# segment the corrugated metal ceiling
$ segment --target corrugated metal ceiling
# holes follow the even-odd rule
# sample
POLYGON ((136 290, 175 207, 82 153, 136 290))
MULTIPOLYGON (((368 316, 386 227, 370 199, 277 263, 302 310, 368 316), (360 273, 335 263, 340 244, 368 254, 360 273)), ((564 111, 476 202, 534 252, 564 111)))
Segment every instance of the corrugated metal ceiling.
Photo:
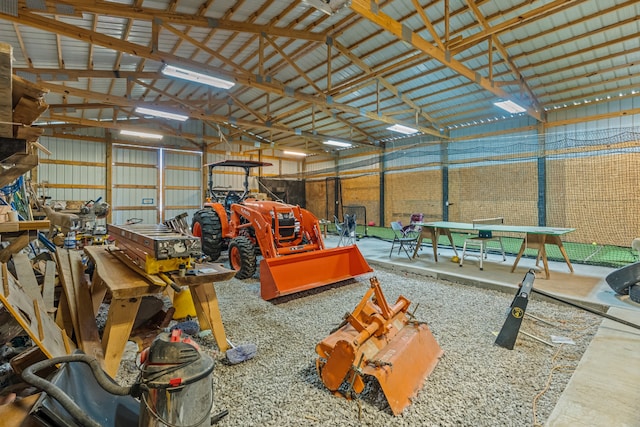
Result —
MULTIPOLYGON (((492 104, 505 97, 527 108, 529 122, 546 121, 545 110, 604 99, 608 96, 631 97, 640 86, 639 1, 557 0, 448 0, 449 10, 445 12, 445 0, 381 0, 377 9, 367 0, 354 0, 329 16, 300 0, 287 1, 209 0, 205 2, 157 0, 84 1, 80 0, 7 0, 0 12, 0 40, 14 46, 14 72, 25 77, 40 80, 51 92, 47 98, 56 119, 86 126, 109 117, 135 117, 134 108, 137 104, 183 112, 216 128, 218 124, 238 141, 254 148, 292 147, 323 153, 322 139, 346 139, 363 146, 380 146, 387 139, 398 135, 385 129, 395 123, 416 127, 426 134, 443 135, 452 127, 469 126, 482 120, 516 120, 492 104), (171 79, 159 73, 163 62, 234 80, 237 84, 228 91, 171 79), (233 126, 243 129, 241 136, 233 126)), ((163 132, 171 133, 171 128, 162 123, 163 132)))

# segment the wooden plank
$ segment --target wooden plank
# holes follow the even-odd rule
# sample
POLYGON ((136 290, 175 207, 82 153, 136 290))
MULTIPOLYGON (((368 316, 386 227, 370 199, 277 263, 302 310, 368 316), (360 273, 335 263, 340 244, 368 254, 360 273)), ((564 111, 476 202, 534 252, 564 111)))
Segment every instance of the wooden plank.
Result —
POLYGON ((30 297, 34 300, 38 300, 41 306, 44 306, 44 302, 42 298, 41 292, 35 276, 31 262, 26 254, 22 253, 18 253, 13 256, 13 258, 16 274, 19 284, 30 297))
POLYGON ((188 275, 183 277, 175 273, 171 273, 171 278, 180 286, 190 286, 200 284, 206 284, 221 281, 229 280, 235 276, 236 272, 237 271, 226 268, 221 264, 209 263, 205 263, 201 264, 195 264, 194 270, 198 271, 199 273, 195 275, 188 275), (201 269, 207 271, 210 269, 214 271, 204 273, 200 273, 201 269))
POLYGON ((63 250, 63 256, 67 254, 71 271, 76 300, 76 315, 78 319, 79 333, 77 340, 77 344, 86 354, 94 357, 98 360, 103 360, 103 354, 102 347, 93 309, 89 287, 84 274, 84 268, 80 254, 80 252, 73 250, 63 250))
POLYGON ((11 314, 33 341, 43 352, 48 358, 62 356, 67 354, 74 349, 73 344, 66 348, 64 333, 56 324, 52 318, 46 314, 38 304, 34 304, 34 300, 28 295, 18 283, 16 279, 9 272, 8 276, 9 296, 0 295, 0 301, 11 314))
POLYGON ((203 284, 193 286, 189 288, 194 302, 198 319, 202 329, 211 329, 219 349, 222 352, 226 351, 229 347, 226 336, 218 303, 217 295, 213 284, 203 284))
POLYGON ((138 309, 142 298, 112 299, 103 336, 104 368, 107 373, 113 377, 116 376, 124 350, 126 343, 129 338, 138 309))
POLYGON ((9 427, 13 426, 26 427, 37 427, 42 425, 30 416, 30 411, 41 394, 39 393, 20 399, 18 399, 11 403, 4 405, 0 405, 0 418, 2 421, 2 425, 9 427))
POLYGON ((8 270, 7 265, 6 263, 2 263, 2 280, 3 288, 2 286, 4 296, 7 297, 9 296, 9 292, 8 275, 8 270))
MULTIPOLYGON (((15 133, 15 137, 19 139, 23 139, 31 143, 35 143, 40 136, 44 133, 44 128, 39 128, 24 126, 22 127, 17 127, 15 133)), ((37 144, 38 148, 46 153, 48 150, 42 150, 42 147, 40 144, 37 144)))
POLYGON ((14 108, 23 97, 27 97, 33 99, 40 99, 44 97, 49 91, 49 90, 40 86, 36 83, 26 80, 20 77, 13 73, 12 78, 13 89, 12 92, 12 105, 14 108))
POLYGON ((12 45, 5 43, 0 43, 0 137, 11 138, 13 137, 13 127, 11 122, 13 122, 12 113, 12 62, 13 50, 12 45))
POLYGON ((56 263, 52 261, 46 261, 42 295, 43 295, 44 305, 44 309, 49 313, 55 313, 54 299, 56 263))
POLYGON ((31 221, 19 221, 18 223, 20 231, 29 231, 49 229, 50 225, 50 220, 33 220, 31 221))
POLYGON ((59 278, 66 298, 65 299, 68 309, 70 319, 73 326, 71 336, 75 335, 76 341, 79 341, 80 326, 78 323, 77 308, 76 303, 77 299, 75 293, 75 289, 72 274, 71 267, 68 256, 68 250, 62 249, 58 249, 56 252, 56 260, 59 278))
POLYGON ((69 331, 69 335, 73 337, 73 324, 71 319, 71 315, 67 301, 67 298, 64 292, 62 292, 58 305, 55 321, 58 326, 65 331, 69 331))
POLYGON ((0 233, 15 232, 19 231, 19 226, 18 221, 14 221, 16 222, 8 222, 0 223, 0 233))
POLYGON ((38 156, 18 153, 11 156, 2 162, 8 165, 13 165, 8 169, 4 170, 0 170, 0 187, 4 187, 12 182, 17 178, 32 169, 38 165, 38 156))
POLYGON ((0 251, 0 262, 4 263, 8 262, 12 255, 18 252, 28 245, 30 241, 30 238, 28 232, 24 232, 12 241, 11 241, 9 245, 0 251))
POLYGON ((95 274, 94 273, 90 289, 92 304, 94 313, 97 313, 104 298, 107 292, 107 287, 104 281, 95 274))
POLYGON ((126 254, 116 249, 112 250, 105 246, 86 246, 84 249, 85 253, 96 263, 96 269, 100 270, 98 275, 106 282, 110 291, 118 296, 125 296, 123 293, 131 292, 131 296, 151 295, 162 291, 166 284, 163 280, 158 277, 147 274, 134 262, 130 258, 126 258, 126 254), (148 289, 145 294, 143 287, 148 289), (143 294, 139 294, 142 290, 143 294))
POLYGON ((21 123, 27 125, 31 124, 38 119, 38 117, 48 109, 48 105, 41 99, 36 100, 22 97, 13 111, 13 121, 16 123, 21 123))

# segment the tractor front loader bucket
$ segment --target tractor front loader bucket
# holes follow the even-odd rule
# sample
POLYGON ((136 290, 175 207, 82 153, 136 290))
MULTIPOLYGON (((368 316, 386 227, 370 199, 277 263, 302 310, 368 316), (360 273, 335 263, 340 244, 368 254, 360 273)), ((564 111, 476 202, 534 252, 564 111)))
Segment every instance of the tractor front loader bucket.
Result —
POLYGON ((375 277, 371 279, 371 287, 354 311, 346 316, 341 326, 315 347, 319 357, 316 362, 318 373, 326 387, 336 394, 341 394, 340 389, 350 398, 364 389, 364 376, 376 377, 394 415, 398 415, 411 403, 410 399, 421 389, 425 380, 433 370, 441 357, 443 352, 426 324, 410 319, 406 313, 410 303, 407 299, 401 296, 393 307, 387 304, 378 281, 375 277))
POLYGON ((356 245, 328 249, 324 249, 272 258, 264 258, 260 265, 261 297, 266 301, 277 297, 323 286, 349 279, 373 271, 364 258, 356 245))

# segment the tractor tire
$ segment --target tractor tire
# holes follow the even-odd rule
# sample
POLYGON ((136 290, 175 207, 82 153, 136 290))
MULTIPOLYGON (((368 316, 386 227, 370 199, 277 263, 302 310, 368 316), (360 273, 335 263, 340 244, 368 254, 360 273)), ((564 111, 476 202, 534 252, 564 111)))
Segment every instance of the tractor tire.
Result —
POLYGON ((193 217, 192 226, 193 234, 201 239, 202 250, 204 254, 210 257, 211 261, 215 261, 220 257, 223 245, 222 230, 221 221, 216 211, 209 208, 205 208, 194 213, 193 217))
POLYGON ((239 236, 232 239, 229 245, 229 258, 230 268, 238 272, 234 276, 238 279, 245 279, 253 276, 256 271, 257 266, 254 246, 250 239, 244 236, 239 236))

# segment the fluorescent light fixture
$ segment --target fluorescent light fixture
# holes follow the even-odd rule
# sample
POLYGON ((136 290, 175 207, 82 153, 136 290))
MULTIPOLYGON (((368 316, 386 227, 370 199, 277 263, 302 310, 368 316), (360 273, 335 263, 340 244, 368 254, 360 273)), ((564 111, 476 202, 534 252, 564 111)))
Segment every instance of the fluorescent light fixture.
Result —
POLYGON ((302 2, 311 6, 319 10, 328 15, 332 14, 346 5, 350 1, 344 0, 302 0, 302 2))
POLYGON ((293 151, 288 151, 286 150, 282 153, 289 155, 305 157, 306 155, 306 153, 293 151))
POLYGON ((324 141, 323 144, 333 146, 345 148, 351 147, 353 145, 350 143, 332 140, 326 140, 328 141, 324 141))
POLYGON ((136 107, 134 112, 141 114, 145 114, 154 116, 164 118, 181 121, 186 121, 189 117, 185 115, 177 114, 159 110, 156 110, 144 107, 136 107))
POLYGON ((196 72, 165 64, 161 70, 161 73, 165 75, 178 78, 197 83, 200 83, 223 89, 228 89, 234 86, 234 82, 229 81, 215 77, 196 72))
POLYGON ((159 140, 163 138, 163 135, 150 133, 133 131, 127 130, 121 130, 120 133, 122 135, 134 136, 142 138, 154 139, 159 140))
POLYGON ((527 110, 514 102, 510 100, 505 100, 507 101, 495 102, 494 105, 510 113, 519 113, 524 112, 527 110))
POLYGON ((386 128, 389 130, 400 133, 408 135, 413 134, 418 132, 418 130, 410 127, 398 124, 394 125, 386 128))

